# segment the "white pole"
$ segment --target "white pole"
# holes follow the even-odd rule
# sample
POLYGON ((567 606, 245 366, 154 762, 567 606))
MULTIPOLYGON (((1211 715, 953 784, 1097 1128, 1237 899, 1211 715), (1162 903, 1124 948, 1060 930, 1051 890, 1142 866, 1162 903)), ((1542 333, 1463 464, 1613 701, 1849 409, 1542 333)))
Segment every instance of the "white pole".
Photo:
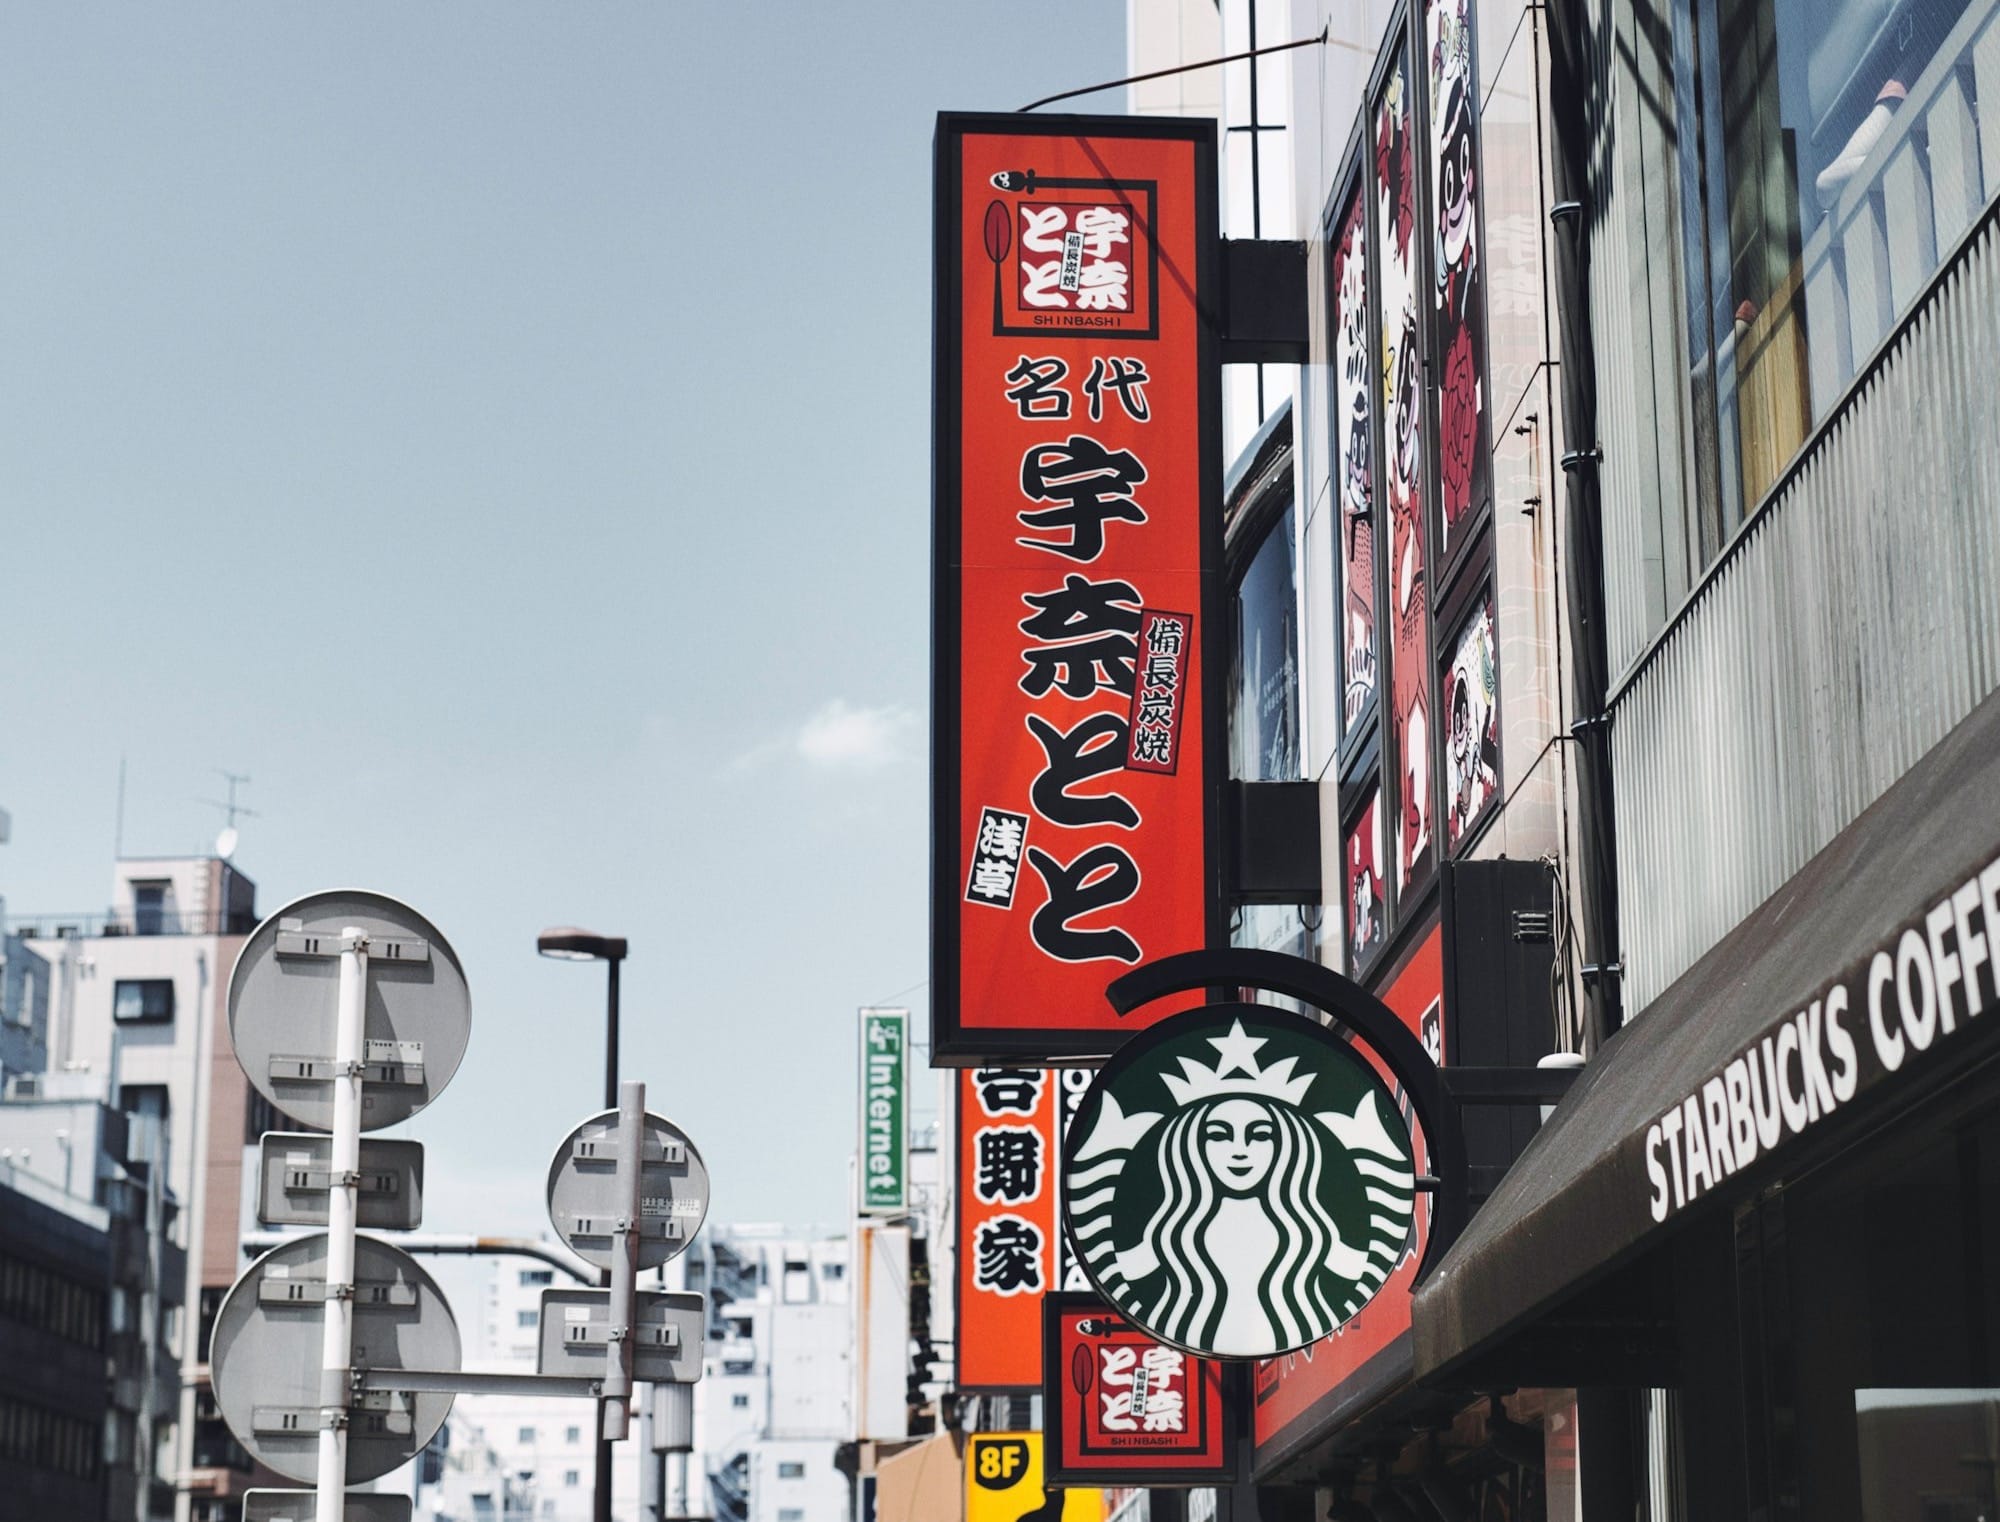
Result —
POLYGON ((351 1375, 355 1249, 368 945, 366 932, 354 927, 342 928, 334 1057, 334 1104, 332 1122, 332 1185, 330 1190, 321 1366, 321 1423, 319 1434, 315 1522, 343 1522, 351 1375))
POLYGON ((621 1224, 612 1267, 608 1303, 611 1341, 603 1390, 601 1437, 615 1442, 628 1436, 629 1403, 632 1394, 636 1284, 639 1258, 646 1085, 642 1082, 628 1081, 620 1084, 617 1141, 617 1178, 620 1189, 621 1224))

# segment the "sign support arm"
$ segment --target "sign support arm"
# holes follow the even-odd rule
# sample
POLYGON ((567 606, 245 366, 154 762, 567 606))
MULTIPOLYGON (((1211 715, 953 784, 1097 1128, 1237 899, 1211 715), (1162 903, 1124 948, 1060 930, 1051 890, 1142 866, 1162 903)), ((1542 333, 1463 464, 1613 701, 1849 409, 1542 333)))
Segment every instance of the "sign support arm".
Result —
POLYGON ((352 1354, 353 1306, 368 941, 365 931, 344 926, 340 953, 334 1055, 332 1154, 326 1265, 326 1297, 323 1310, 316 1505, 318 1522, 343 1522, 352 1354))

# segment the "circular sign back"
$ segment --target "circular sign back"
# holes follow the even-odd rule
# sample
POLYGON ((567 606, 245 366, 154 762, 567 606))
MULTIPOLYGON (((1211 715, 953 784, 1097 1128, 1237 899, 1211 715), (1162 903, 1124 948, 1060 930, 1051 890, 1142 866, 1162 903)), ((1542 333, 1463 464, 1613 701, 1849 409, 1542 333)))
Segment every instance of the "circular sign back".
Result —
MULTIPOLYGON (((618 1111, 609 1109, 580 1124, 559 1146, 549 1168, 547 1194, 551 1222, 564 1244, 594 1266, 610 1270, 616 1246, 615 1226, 630 1207, 620 1199, 616 1176, 618 1111)), ((710 1195, 709 1177, 702 1158, 684 1131, 667 1119, 649 1112, 645 1116, 641 1185, 639 1268, 655 1267, 684 1251, 704 1222, 710 1195)))
POLYGON ((354 927, 370 937, 364 1017, 364 1082, 360 1126, 365 1132, 398 1123, 424 1108, 447 1085, 462 1060, 469 1037, 470 1003, 464 971, 448 942, 428 920, 394 898, 358 889, 311 894, 285 905, 255 928, 243 947, 230 982, 228 1005, 231 1038, 239 1061, 253 1086, 278 1109, 309 1127, 330 1130, 333 1112, 332 1074, 342 931, 354 927))
POLYGON ((1066 1134, 1063 1186, 1067 1227, 1087 1275, 1102 1296, 1141 1329, 1174 1347, 1205 1356, 1253 1359, 1299 1349, 1335 1332, 1378 1292, 1413 1240, 1415 1174, 1410 1130, 1386 1083, 1355 1047, 1315 1021, 1257 1004, 1198 1008, 1159 1022, 1126 1044, 1096 1076, 1066 1134))
MULTIPOLYGON (((316 1478, 327 1236, 322 1232, 283 1243, 250 1265, 218 1308, 211 1348, 211 1377, 216 1404, 231 1432, 254 1458, 285 1477, 310 1485, 316 1478)), ((386 1242, 362 1235, 356 1239, 353 1362, 355 1369, 457 1370, 462 1349, 455 1320, 438 1286, 407 1252, 386 1242)), ((367 1394, 349 1416, 346 1479, 351 1484, 381 1477, 421 1451, 444 1423, 454 1400, 449 1394, 388 1392, 367 1394)))

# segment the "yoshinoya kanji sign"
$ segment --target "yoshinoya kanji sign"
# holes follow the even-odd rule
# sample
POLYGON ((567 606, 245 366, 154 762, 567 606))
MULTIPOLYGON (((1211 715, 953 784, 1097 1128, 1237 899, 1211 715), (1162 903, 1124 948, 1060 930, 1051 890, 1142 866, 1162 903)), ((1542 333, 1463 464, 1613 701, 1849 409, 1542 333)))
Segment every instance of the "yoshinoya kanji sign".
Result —
POLYGON ((1235 1477, 1236 1445, 1225 1397, 1237 1373, 1218 1360, 1197 1358, 1147 1336, 1093 1294, 1057 1294, 1044 1301, 1044 1415, 1046 1476, 1053 1484, 1198 1486, 1227 1482, 1235 1477))
POLYGON ((1221 942, 1219 704, 1220 429, 1214 123, 1160 119, 946 115, 937 132, 937 400, 934 492, 933 1061, 956 1064, 1105 1057, 1129 1034, 1102 997, 1106 984, 1140 962, 1221 942))
POLYGON ((984 1067, 960 1072, 956 1120, 958 1203, 957 1324, 959 1386, 969 1389, 1025 1390, 1040 1388, 1041 1303, 1061 1275, 1058 1175, 1062 1098, 1057 1074, 1043 1069, 984 1067))
POLYGON ((1264 1006, 1236 1005, 1172 1015, 1121 1049, 1100 1072, 1071 1126, 1063 1165, 1064 1214, 1088 1275, 1111 1307, 1153 1338, 1193 1353, 1232 1358, 1266 1357, 1306 1346, 1333 1333, 1372 1299, 1404 1256, 1414 1229, 1415 1165, 1411 1131, 1389 1087, 1359 1049, 1315 1021, 1264 1006))

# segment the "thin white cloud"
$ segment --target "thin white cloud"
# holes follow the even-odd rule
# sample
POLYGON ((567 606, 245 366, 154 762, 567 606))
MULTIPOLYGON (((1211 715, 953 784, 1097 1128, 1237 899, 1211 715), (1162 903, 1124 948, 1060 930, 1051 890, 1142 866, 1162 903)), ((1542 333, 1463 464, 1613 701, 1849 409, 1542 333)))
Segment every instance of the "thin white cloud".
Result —
POLYGON ((906 757, 918 726, 915 713, 896 705, 868 708, 851 706, 844 699, 834 698, 808 718, 800 728, 792 742, 798 756, 810 765, 823 768, 877 769, 906 757))
POLYGON ((758 743, 738 756, 727 769, 736 773, 786 761, 797 761, 816 769, 830 771, 875 771, 914 756, 920 723, 917 714, 901 705, 857 706, 833 697, 790 732, 758 743))

